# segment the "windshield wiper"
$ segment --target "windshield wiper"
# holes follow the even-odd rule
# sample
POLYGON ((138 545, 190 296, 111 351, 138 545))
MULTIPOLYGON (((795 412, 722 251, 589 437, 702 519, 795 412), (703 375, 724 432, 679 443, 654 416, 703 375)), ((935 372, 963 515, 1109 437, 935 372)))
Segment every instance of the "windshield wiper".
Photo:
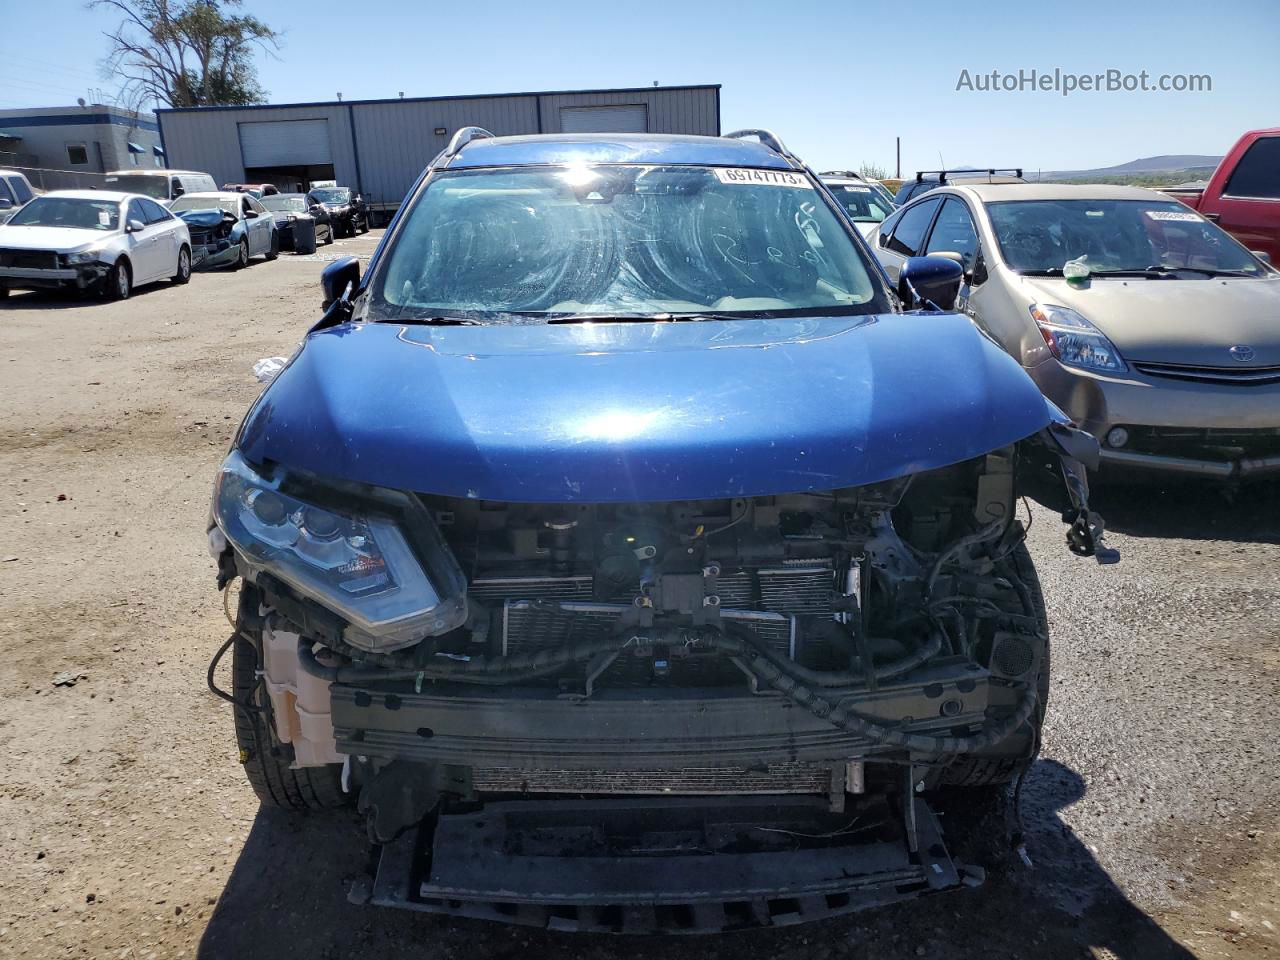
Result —
POLYGON ((1061 267, 1051 267, 1042 269, 1018 270, 1019 275, 1029 277, 1048 277, 1061 276, 1063 272, 1061 267))
POLYGON ((1200 268, 1188 266, 1174 267, 1161 265, 1147 268, 1151 270, 1158 271, 1162 273, 1193 272, 1208 277, 1253 277, 1258 274, 1234 270, 1221 270, 1206 268, 1200 268))
POLYGON ((486 325, 483 321, 468 317, 440 315, 412 315, 404 317, 398 316, 379 322, 411 324, 412 325, 449 326, 486 325))
POLYGON ((573 314, 549 318, 547 324, 607 323, 643 323, 743 319, 738 316, 710 314, 682 314, 661 313, 648 315, 584 314, 573 314))
POLYGON ((1158 280, 1167 279, 1177 279, 1176 276, 1158 267, 1150 267, 1142 269, 1097 270, 1090 272, 1089 278, 1141 278, 1158 280))

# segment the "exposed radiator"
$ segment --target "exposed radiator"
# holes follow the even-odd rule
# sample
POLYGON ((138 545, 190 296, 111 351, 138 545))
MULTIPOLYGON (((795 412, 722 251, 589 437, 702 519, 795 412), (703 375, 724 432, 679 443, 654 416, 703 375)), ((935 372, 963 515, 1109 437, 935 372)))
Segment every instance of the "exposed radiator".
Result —
MULTIPOLYGON (((622 615, 630 609, 628 605, 584 602, 561 602, 561 610, 542 608, 533 600, 508 600, 503 609, 502 632, 504 654, 548 647, 558 647, 572 641, 605 639, 614 632, 622 615)), ((787 656, 795 656, 796 624, 794 616, 765 611, 721 609, 721 618, 747 627, 778 652, 787 656)))
POLYGON ((592 599, 592 578, 588 576, 560 576, 556 577, 524 577, 478 578, 471 583, 468 589, 469 595, 478 600, 535 599, 579 600, 588 601, 592 599))
POLYGON ((783 763, 757 769, 722 767, 619 771, 615 770, 535 770, 504 768, 473 768, 471 785, 480 792, 602 794, 633 795, 643 794, 666 795, 825 794, 831 790, 832 775, 831 766, 797 763, 783 763))

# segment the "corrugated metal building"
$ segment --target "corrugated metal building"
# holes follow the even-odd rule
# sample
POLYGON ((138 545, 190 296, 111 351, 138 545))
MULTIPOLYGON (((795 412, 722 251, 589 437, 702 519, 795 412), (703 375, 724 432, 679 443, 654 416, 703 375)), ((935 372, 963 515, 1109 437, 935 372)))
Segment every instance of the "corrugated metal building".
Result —
POLYGON ((468 96, 158 110, 161 139, 170 167, 210 172, 218 182, 272 182, 284 189, 304 189, 311 181, 332 179, 357 188, 376 209, 394 210, 425 166, 461 126, 477 125, 499 135, 563 132, 642 132, 716 135, 720 133, 719 85, 541 92, 468 96))

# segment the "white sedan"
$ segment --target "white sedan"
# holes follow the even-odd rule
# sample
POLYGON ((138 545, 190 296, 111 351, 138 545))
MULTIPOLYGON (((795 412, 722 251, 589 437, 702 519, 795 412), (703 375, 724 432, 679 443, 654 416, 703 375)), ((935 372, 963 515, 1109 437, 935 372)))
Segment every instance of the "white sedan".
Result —
POLYGON ((32 200, 0 228, 0 300, 12 289, 70 288, 99 293, 114 301, 127 298, 135 286, 163 279, 186 284, 191 274, 191 247, 188 226, 152 198, 134 194, 104 191, 55 191, 32 200))

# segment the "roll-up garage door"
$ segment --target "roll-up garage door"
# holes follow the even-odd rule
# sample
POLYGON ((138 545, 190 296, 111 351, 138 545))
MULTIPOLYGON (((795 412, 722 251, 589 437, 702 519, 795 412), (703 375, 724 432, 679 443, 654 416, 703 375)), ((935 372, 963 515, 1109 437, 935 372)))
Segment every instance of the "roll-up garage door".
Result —
POLYGON ((244 122, 238 124, 244 167, 250 168, 321 164, 333 163, 327 119, 312 120, 244 122))
POLYGON ((643 104, 631 105, 586 106, 580 107, 562 107, 560 113, 562 132, 572 133, 583 132, 647 132, 647 107, 643 104))

